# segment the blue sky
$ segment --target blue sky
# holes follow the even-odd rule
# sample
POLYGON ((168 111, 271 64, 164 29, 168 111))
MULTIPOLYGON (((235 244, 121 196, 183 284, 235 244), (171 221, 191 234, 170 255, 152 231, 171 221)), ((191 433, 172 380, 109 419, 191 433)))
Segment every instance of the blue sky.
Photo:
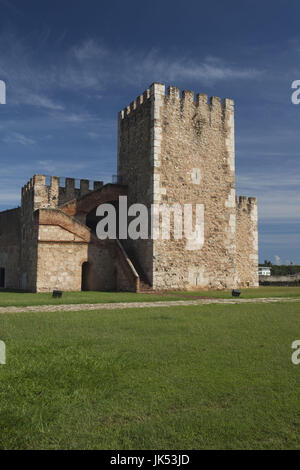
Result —
POLYGON ((299 3, 295 1, 215 0, 209 2, 188 0, 183 3, 175 0, 128 1, 72 0, 0 0, 0 78, 7 82, 7 105, 0 105, 0 210, 17 206, 20 198, 20 187, 35 173, 109 180, 116 173, 117 113, 156 80, 213 96, 234 98, 236 105, 236 146, 237 194, 259 197, 259 230, 260 260, 300 263, 300 149, 299 144, 300 122, 300 107, 291 103, 291 82, 300 78, 300 50, 299 3))

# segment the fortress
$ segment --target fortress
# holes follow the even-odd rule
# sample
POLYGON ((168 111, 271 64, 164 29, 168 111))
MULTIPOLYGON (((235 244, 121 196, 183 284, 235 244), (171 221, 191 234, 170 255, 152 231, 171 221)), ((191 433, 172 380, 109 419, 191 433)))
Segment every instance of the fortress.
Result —
POLYGON ((167 289, 258 287, 257 198, 235 197, 234 106, 233 100, 213 97, 208 101, 207 96, 187 91, 180 92, 177 87, 169 87, 167 93, 163 84, 155 83, 118 115, 118 182, 106 184, 81 180, 78 189, 73 178, 51 177, 49 181, 42 175, 35 175, 22 189, 21 207, 0 213, 0 288, 11 288, 37 292, 47 292, 56 289, 67 291, 94 290, 124 290, 137 292, 147 288, 158 290, 167 289), (128 205, 136 203, 143 204, 150 209, 152 204, 194 204, 203 206, 203 241, 194 243, 184 237, 179 240, 172 236, 168 239, 150 237, 146 239, 98 239, 95 228, 99 219, 96 214, 97 206, 108 202, 117 207, 120 196, 128 196, 128 205))

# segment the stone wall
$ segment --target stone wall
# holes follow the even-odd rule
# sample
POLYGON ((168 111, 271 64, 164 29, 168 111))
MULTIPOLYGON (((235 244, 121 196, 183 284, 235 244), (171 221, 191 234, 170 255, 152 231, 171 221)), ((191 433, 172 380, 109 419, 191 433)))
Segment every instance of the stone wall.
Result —
POLYGON ((15 209, 6 211, 0 213, 0 268, 5 268, 5 288, 14 289, 20 288, 20 256, 21 234, 21 224, 20 219, 21 211, 19 207, 15 209))
POLYGON ((258 248, 257 225, 258 221, 257 206, 257 198, 249 198, 241 196, 237 202, 236 200, 237 214, 237 263, 238 285, 241 287, 258 287, 258 248))
POLYGON ((116 241, 115 247, 116 249, 116 287, 118 291, 140 292, 140 280, 139 276, 127 254, 121 244, 117 239, 116 241))
POLYGON ((259 278, 259 283, 260 285, 281 286, 300 286, 300 273, 295 273, 297 274, 291 275, 266 276, 260 275, 259 278))
POLYGON ((48 292, 57 289, 65 291, 82 291, 82 271, 83 263, 89 263, 85 272, 86 277, 85 284, 87 290, 112 290, 116 287, 115 270, 115 255, 113 242, 102 242, 97 239, 86 226, 59 210, 40 209, 36 214, 39 228, 38 235, 37 292, 48 292))
MULTIPOLYGON (((88 246, 89 240, 82 242, 81 238, 72 232, 75 225, 78 234, 88 230, 85 226, 76 224, 72 218, 62 217, 65 215, 60 211, 56 210, 59 205, 75 198, 81 198, 103 187, 103 182, 94 182, 91 190, 91 183, 87 180, 80 180, 80 188, 75 188, 75 180, 71 178, 66 178, 62 187, 60 178, 56 177, 47 178, 43 175, 35 175, 22 189, 21 227, 22 239, 20 246, 20 285, 22 289, 32 291, 50 291, 56 288, 60 288, 64 290, 81 290, 81 264, 77 263, 82 260, 88 260, 90 250, 88 246), (40 225, 40 216, 39 211, 45 209, 42 216, 47 219, 46 226, 40 225), (72 273, 72 264, 75 269, 72 273)), ((94 267, 99 256, 95 253, 95 260, 91 266, 89 283, 92 287, 99 286, 111 287, 113 275, 109 274, 110 281, 100 282, 94 267)), ((103 265, 109 266, 106 257, 106 250, 104 250, 100 269, 104 270, 103 265)))
POLYGON ((97 190, 93 191, 78 199, 70 201, 65 203, 59 207, 62 211, 71 216, 75 217, 84 223, 86 223, 86 218, 88 214, 99 206, 101 204, 114 202, 119 200, 119 196, 123 196, 127 195, 127 187, 122 185, 116 184, 108 184, 103 186, 97 190))
POLYGON ((100 189, 103 185, 103 181, 90 181, 85 179, 77 180, 73 178, 62 178, 54 176, 48 177, 44 175, 34 175, 31 179, 22 189, 22 196, 23 198, 29 195, 32 197, 32 203, 34 210, 40 208, 56 208, 61 205, 73 200, 78 199, 96 190, 100 189), (77 182, 79 187, 75 187, 77 182))
POLYGON ((91 242, 88 247, 88 260, 90 267, 88 282, 88 290, 95 291, 111 291, 116 289, 116 265, 115 260, 116 256, 115 247, 115 241, 100 241, 93 236, 91 242))
POLYGON ((235 286, 236 260, 235 233, 235 192, 234 143, 233 100, 224 100, 222 104, 219 98, 213 97, 209 101, 205 95, 197 95, 194 102, 194 92, 184 90, 181 97, 179 88, 169 87, 166 97, 164 85, 154 85, 151 90, 154 98, 154 151, 153 156, 154 178, 154 191, 153 198, 155 203, 172 205, 179 202, 183 210, 185 204, 192 204, 194 219, 196 204, 202 207, 202 233, 197 242, 191 242, 185 236, 180 240, 156 240, 154 246, 154 288, 191 287, 207 287, 222 288, 235 286))
POLYGON ((21 249, 20 266, 21 272, 20 277, 21 289, 36 292, 37 262, 37 248, 38 226, 34 215, 34 211, 43 205, 43 189, 44 191, 43 178, 39 175, 35 175, 22 189, 21 222, 21 249))
MULTIPOLYGON (((164 84, 155 83, 141 96, 119 114, 118 169, 121 181, 128 185, 128 204, 142 203, 148 206, 166 204, 180 204, 183 211, 184 204, 192 204, 194 220, 196 203, 202 218, 202 231, 196 243, 186 239, 178 240, 171 236, 170 240, 143 240, 129 242, 154 288, 190 288, 203 287, 214 288, 237 287, 238 280, 236 235, 235 165, 234 142, 234 102, 227 98, 221 103, 219 98, 213 97, 208 100, 207 96, 199 94, 195 97, 193 92, 183 90, 182 95, 177 87, 169 87, 166 94, 164 84)), ((249 234, 249 240, 253 262, 248 263, 246 272, 241 277, 243 282, 248 282, 252 285, 257 274, 257 265, 254 274, 254 245, 249 234)), ((257 228, 248 221, 253 234, 257 228)), ((162 227, 160 219, 159 228, 161 233, 162 227)), ((238 259, 245 257, 243 252, 238 259)))
MULTIPOLYGON (((153 129, 152 108, 153 110, 153 99, 150 95, 150 90, 147 90, 119 114, 118 129, 119 127, 118 142, 118 175, 120 180, 123 184, 128 186, 128 206, 137 203, 141 203, 150 208, 153 198, 153 175, 152 146, 153 138, 151 129, 153 129)), ((148 281, 153 284, 153 243, 150 238, 149 240, 124 241, 124 245, 128 251, 134 251, 136 257, 148 281)))

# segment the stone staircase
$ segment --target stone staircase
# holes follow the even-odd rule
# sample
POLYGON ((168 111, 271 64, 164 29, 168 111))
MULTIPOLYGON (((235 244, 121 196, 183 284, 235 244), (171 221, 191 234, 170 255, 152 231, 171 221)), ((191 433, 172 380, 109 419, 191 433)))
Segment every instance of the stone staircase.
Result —
POLYGON ((144 292, 151 291, 152 287, 149 282, 147 277, 144 272, 136 256, 135 255, 134 251, 127 246, 123 244, 121 240, 119 240, 128 257, 135 269, 139 276, 140 280, 140 292, 144 292))

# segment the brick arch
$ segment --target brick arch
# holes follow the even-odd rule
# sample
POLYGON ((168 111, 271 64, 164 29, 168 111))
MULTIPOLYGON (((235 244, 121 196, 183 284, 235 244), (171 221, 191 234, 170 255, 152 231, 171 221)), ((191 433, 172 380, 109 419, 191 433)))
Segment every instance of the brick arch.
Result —
POLYGON ((127 196, 127 186, 121 185, 111 184, 107 184, 98 190, 91 192, 79 199, 75 199, 63 205, 58 208, 70 216, 77 217, 83 220, 90 212, 101 204, 108 202, 117 201, 120 196, 127 196))

